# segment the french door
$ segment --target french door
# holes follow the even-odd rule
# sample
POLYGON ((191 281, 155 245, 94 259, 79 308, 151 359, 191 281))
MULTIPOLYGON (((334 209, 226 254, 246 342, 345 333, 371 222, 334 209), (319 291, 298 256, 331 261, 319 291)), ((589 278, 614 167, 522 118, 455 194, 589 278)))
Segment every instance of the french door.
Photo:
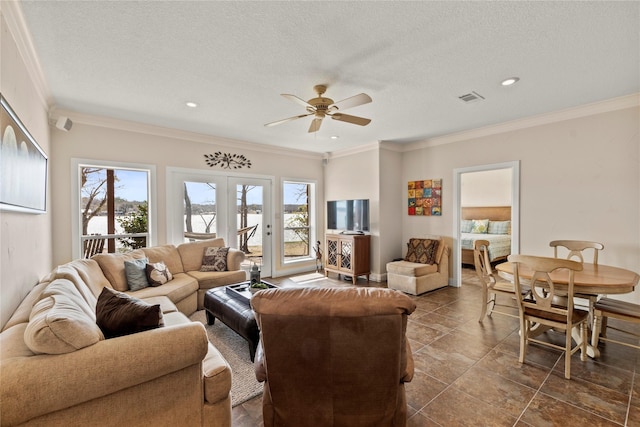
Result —
POLYGON ((244 251, 246 255, 242 269, 248 271, 254 263, 260 267, 262 277, 270 277, 272 273, 272 230, 271 196, 272 180, 261 178, 235 176, 174 168, 167 168, 167 242, 176 243, 219 237, 223 237, 227 245, 244 251))
POLYGON ((235 231, 236 247, 246 253, 245 263, 248 269, 255 263, 260 267, 262 277, 270 277, 272 273, 271 269, 272 261, 272 246, 273 226, 271 222, 271 180, 258 178, 229 177, 227 181, 229 220, 229 230, 235 231))

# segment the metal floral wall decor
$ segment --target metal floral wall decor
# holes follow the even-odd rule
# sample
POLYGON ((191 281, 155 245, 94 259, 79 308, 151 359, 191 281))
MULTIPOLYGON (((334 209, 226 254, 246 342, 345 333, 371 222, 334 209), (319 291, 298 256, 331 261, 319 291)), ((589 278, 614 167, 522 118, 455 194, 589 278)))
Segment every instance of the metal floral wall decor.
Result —
POLYGON ((425 216, 442 216, 441 208, 442 204, 441 198, 442 196, 442 179, 427 179, 429 180, 411 181, 408 182, 408 215, 425 216))
POLYGON ((251 168, 251 161, 243 155, 227 153, 223 153, 219 151, 213 154, 206 154, 204 155, 206 163, 211 167, 218 166, 228 169, 239 169, 244 167, 251 168))

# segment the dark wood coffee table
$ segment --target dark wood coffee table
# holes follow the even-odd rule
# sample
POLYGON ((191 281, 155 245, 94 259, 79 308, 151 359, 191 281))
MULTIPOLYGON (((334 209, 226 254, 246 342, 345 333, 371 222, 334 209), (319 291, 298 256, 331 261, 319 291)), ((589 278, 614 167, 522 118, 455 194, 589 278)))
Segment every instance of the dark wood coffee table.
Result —
MULTIPOLYGON (((251 294, 248 288, 250 282, 247 281, 233 285, 211 289, 206 292, 204 299, 204 306, 206 311, 207 323, 211 325, 214 324, 216 318, 222 322, 245 339, 249 343, 250 359, 254 361, 255 353, 259 340, 259 331, 255 317, 250 305, 251 294)), ((261 282, 274 289, 277 286, 267 282, 263 281, 261 282)))

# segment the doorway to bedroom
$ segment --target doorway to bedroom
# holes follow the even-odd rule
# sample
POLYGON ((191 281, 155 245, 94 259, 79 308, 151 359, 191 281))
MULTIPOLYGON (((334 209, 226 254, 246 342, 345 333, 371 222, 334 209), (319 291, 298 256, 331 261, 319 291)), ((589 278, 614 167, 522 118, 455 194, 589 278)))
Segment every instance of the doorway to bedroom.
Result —
POLYGON ((494 239, 492 256, 494 262, 501 262, 511 253, 519 253, 519 161, 469 167, 454 170, 454 209, 453 234, 454 238, 453 251, 453 277, 455 286, 461 287, 462 265, 473 268, 472 248, 475 236, 486 240, 489 236, 494 239))

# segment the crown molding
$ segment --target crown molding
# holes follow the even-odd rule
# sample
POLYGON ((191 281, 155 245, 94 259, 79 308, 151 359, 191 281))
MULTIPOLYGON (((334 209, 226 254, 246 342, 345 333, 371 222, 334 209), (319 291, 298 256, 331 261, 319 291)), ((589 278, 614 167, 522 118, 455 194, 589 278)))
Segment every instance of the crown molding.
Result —
POLYGON ((515 131, 532 127, 600 114, 640 106, 640 93, 633 94, 570 108, 519 119, 495 125, 487 126, 475 129, 432 138, 408 144, 400 144, 402 152, 406 152, 483 137, 515 131))
POLYGON ((69 110, 59 109, 54 107, 51 111, 49 119, 51 123, 55 123, 58 117, 63 116, 69 117, 76 124, 80 124, 119 130, 161 137, 227 147, 235 149, 242 149, 273 154, 278 154, 303 158, 320 160, 324 157, 322 153, 318 153, 279 147, 219 137, 215 136, 152 125, 101 116, 97 116, 76 112, 69 110))
POLYGON ((32 80, 39 98, 44 108, 48 109, 52 98, 50 90, 39 60, 19 2, 12 0, 2 0, 0 3, 0 13, 5 19, 9 31, 13 36, 19 53, 25 63, 28 72, 32 80))
POLYGON ((380 147, 380 141, 375 141, 377 142, 370 143, 356 147, 348 148, 341 150, 335 151, 328 153, 328 158, 337 158, 349 156, 369 151, 376 150, 380 147))

